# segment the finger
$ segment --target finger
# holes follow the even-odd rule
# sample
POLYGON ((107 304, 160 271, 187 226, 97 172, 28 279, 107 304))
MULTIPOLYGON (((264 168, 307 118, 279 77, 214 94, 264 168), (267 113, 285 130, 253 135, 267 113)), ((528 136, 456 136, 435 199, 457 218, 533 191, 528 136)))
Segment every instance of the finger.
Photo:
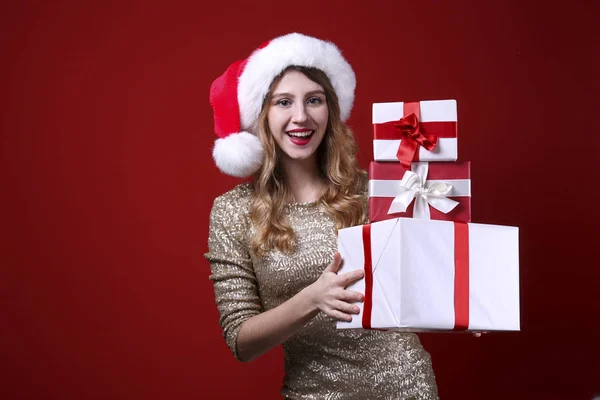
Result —
POLYGON ((347 290, 343 290, 340 294, 339 299, 348 302, 360 302, 364 301, 364 296, 362 293, 355 291, 347 290))
POLYGON ((327 272, 332 272, 337 274, 340 268, 342 259, 340 253, 336 251, 335 253, 334 251, 334 257, 333 261, 329 264, 325 270, 327 272))
POLYGON ((332 308, 336 310, 340 311, 346 314, 356 314, 360 313, 360 309, 358 306, 339 300, 332 302, 332 308))
POLYGON ((332 310, 326 313, 326 314, 333 318, 337 319, 337 320, 349 322, 352 321, 352 316, 350 315, 337 310, 332 310))
POLYGON ((364 276, 364 270, 356 270, 341 275, 340 278, 341 278, 340 283, 344 288, 351 284, 352 283, 357 281, 363 278, 364 276))

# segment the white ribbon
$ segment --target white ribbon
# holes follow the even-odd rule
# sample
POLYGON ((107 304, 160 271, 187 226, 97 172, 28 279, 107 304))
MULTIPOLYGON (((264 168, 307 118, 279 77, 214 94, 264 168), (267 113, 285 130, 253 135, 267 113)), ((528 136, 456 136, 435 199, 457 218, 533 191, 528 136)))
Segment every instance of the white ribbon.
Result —
POLYGON ((452 185, 437 181, 437 182, 427 181, 428 169, 428 162, 413 162, 411 165, 411 171, 406 171, 400 183, 399 189, 400 193, 395 197, 388 212, 390 214, 401 212, 405 212, 411 202, 415 199, 415 204, 413 214, 413 218, 422 219, 430 219, 430 214, 429 205, 443 213, 447 213, 454 209, 459 203, 446 197, 452 189, 452 185))

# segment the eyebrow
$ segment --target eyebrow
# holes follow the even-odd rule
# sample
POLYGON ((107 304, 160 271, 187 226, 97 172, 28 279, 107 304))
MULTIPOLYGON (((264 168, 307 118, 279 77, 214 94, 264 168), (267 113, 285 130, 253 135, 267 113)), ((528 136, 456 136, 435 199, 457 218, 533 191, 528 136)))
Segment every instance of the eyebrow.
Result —
MULTIPOLYGON (((273 94, 273 98, 284 97, 295 97, 293 94, 285 92, 281 92, 283 93, 275 93, 273 94)), ((325 94, 324 90, 319 90, 321 89, 312 91, 306 93, 306 96, 309 96, 317 94, 325 95, 325 94)))

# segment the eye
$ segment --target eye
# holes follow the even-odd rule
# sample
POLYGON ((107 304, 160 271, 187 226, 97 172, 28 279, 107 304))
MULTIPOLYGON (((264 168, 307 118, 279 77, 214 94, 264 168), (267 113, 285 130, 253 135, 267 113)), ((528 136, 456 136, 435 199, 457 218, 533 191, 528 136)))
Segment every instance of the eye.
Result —
POLYGON ((292 104, 291 103, 288 99, 282 99, 278 101, 277 101, 276 105, 278 105, 284 107, 288 107, 292 104))
POLYGON ((315 105, 322 104, 323 102, 321 98, 319 97, 312 97, 308 99, 307 103, 310 104, 315 105))

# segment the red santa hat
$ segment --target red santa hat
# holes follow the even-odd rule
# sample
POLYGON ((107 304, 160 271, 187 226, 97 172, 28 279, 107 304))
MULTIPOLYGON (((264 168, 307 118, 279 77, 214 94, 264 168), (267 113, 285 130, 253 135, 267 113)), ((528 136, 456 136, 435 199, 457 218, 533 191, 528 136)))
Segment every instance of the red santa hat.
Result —
POLYGON ((212 83, 210 90, 210 101, 214 111, 214 129, 218 138, 213 149, 213 158, 218 168, 226 174, 238 177, 248 177, 259 169, 263 161, 263 150, 260 141, 254 133, 263 102, 274 79, 289 66, 313 67, 322 70, 330 80, 338 98, 342 120, 346 121, 350 115, 354 100, 354 93, 356 82, 354 71, 333 43, 297 33, 292 33, 273 39, 256 49, 247 59, 234 62, 227 70, 212 83))

